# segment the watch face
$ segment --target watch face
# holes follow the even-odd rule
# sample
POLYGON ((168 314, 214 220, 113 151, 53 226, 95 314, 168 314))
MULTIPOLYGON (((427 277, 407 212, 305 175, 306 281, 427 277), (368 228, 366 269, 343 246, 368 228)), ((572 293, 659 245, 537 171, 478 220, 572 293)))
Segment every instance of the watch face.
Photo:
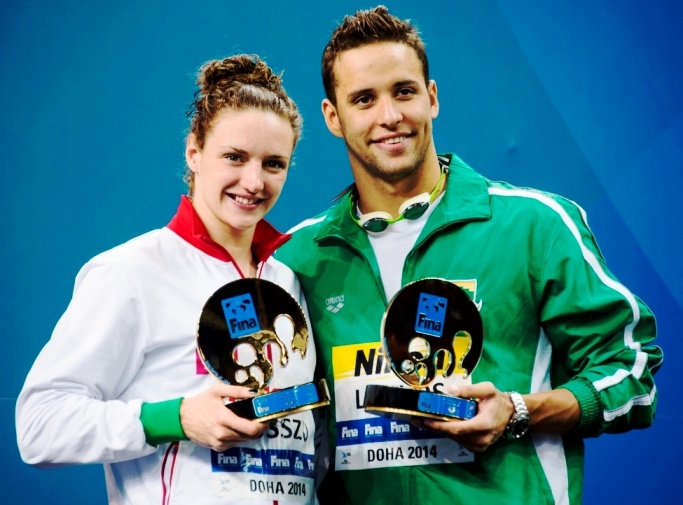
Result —
POLYGON ((528 431, 529 427, 529 419, 519 419, 512 427, 511 425, 510 435, 515 438, 519 438, 523 436, 528 431))

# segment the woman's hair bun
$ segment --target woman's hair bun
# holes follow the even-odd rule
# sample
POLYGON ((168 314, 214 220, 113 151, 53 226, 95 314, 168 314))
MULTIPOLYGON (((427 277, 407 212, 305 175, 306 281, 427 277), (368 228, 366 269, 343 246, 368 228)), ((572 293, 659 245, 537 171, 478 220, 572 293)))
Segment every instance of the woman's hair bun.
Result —
MULTIPOLYGON (((219 113, 225 109, 236 110, 254 109, 273 112, 288 121, 294 133, 294 146, 298 141, 301 135, 303 120, 295 103, 286 92, 282 84, 281 76, 275 73, 265 62, 255 55, 241 54, 221 59, 208 61, 202 65, 198 72, 196 82, 198 87, 186 115, 190 118, 190 132, 199 148, 203 149, 206 137, 219 113)), ((193 195, 194 173, 188 167, 184 179, 193 195)))
POLYGON ((240 54, 220 60, 214 60, 206 63, 200 68, 197 81, 200 93, 207 95, 217 89, 230 87, 238 83, 262 87, 279 94, 282 90, 281 77, 273 72, 268 65, 255 55, 240 54))

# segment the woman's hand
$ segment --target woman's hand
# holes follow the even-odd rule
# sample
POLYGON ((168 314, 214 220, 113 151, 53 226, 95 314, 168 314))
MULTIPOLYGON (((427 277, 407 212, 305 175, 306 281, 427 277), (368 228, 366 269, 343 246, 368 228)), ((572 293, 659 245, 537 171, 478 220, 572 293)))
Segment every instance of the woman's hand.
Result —
POLYGON ((264 423, 248 420, 238 416, 225 406, 225 398, 240 399, 253 397, 254 393, 247 388, 217 383, 201 393, 193 397, 183 399, 180 406, 180 419, 183 430, 189 439, 198 444, 220 452, 225 450, 241 442, 260 438, 269 427, 269 423, 264 423))

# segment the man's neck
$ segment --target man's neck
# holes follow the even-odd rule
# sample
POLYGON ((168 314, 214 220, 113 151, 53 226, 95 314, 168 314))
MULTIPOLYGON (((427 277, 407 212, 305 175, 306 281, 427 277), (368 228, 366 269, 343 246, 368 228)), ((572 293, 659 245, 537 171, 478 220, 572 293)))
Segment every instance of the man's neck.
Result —
POLYGON ((355 177, 358 194, 358 206, 361 213, 366 214, 370 212, 381 211, 389 213, 393 217, 397 217, 399 208, 405 201, 422 193, 431 193, 439 183, 441 173, 441 169, 437 158, 435 156, 434 163, 430 163, 412 175, 397 181, 387 181, 372 177, 364 171, 359 171, 355 177))

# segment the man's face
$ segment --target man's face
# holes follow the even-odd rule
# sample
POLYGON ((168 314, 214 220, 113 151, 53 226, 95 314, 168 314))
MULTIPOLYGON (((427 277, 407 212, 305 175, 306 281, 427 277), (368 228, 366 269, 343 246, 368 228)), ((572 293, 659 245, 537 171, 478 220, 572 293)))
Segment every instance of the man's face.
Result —
POLYGON ((334 135, 344 138, 354 174, 357 178, 363 171, 373 178, 393 183, 418 172, 432 143, 432 121, 438 114, 438 102, 435 82, 425 85, 422 66, 414 50, 406 44, 389 42, 371 44, 341 52, 334 66, 336 106, 327 99, 323 101, 322 108, 328 128, 334 135))

